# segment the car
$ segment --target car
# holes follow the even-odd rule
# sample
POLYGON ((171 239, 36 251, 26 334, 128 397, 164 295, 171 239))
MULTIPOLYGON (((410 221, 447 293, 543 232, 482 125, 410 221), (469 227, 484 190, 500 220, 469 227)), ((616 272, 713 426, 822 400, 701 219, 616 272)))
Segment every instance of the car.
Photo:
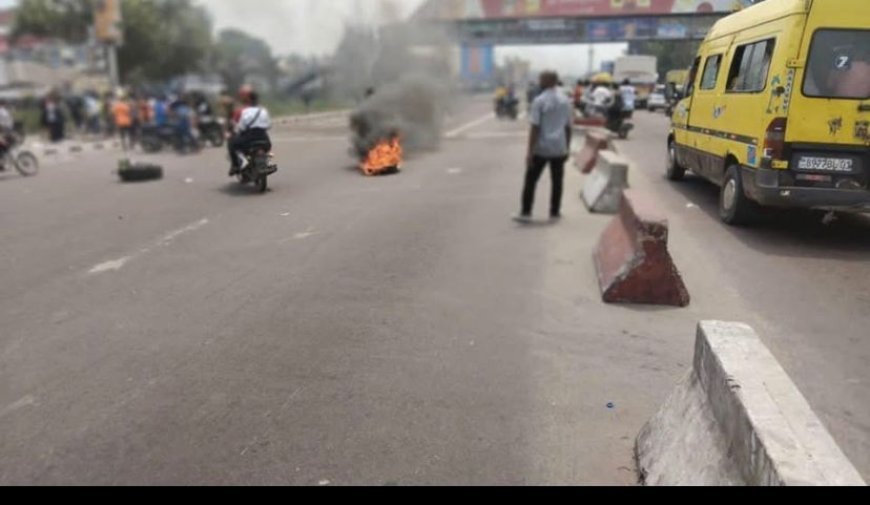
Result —
POLYGON ((821 210, 827 212, 870 213, 870 27, 870 3, 866 0, 781 0, 758 3, 717 22, 702 44, 690 72, 685 94, 674 110, 668 141, 667 178, 677 182, 690 170, 720 187, 719 214, 723 222, 735 226, 751 224, 762 207, 821 210))
POLYGON ((663 84, 656 87, 652 94, 649 97, 647 108, 650 112, 656 112, 660 110, 666 110, 668 107, 668 102, 666 96, 666 88, 663 84))

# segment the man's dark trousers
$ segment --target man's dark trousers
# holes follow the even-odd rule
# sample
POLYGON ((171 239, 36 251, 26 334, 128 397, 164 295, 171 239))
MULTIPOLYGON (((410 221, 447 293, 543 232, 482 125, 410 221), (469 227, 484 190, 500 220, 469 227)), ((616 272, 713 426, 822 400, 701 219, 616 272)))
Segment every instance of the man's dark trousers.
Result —
POLYGON ((536 190, 538 182, 545 168, 549 165, 552 179, 552 192, 550 214, 553 218, 561 214, 561 205, 563 194, 565 167, 567 156, 555 158, 547 158, 538 156, 534 156, 527 169, 522 201, 522 216, 531 216, 533 211, 536 190))

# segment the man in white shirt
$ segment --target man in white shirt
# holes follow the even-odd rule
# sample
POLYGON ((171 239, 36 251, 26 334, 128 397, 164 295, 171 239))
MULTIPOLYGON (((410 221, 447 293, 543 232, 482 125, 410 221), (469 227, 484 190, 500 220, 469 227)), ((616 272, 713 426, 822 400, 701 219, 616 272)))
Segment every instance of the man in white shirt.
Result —
POLYGON ((267 131, 271 128, 271 119, 266 108, 259 106, 259 98, 256 92, 248 91, 241 94, 240 98, 244 106, 239 120, 235 126, 235 133, 229 144, 229 150, 232 167, 229 176, 236 176, 241 171, 241 161, 238 154, 247 152, 251 146, 257 143, 263 143, 271 151, 271 141, 267 131))
POLYGON ((605 110, 611 105, 614 98, 614 95, 609 86, 605 84, 598 84, 594 91, 592 96, 594 105, 600 109, 598 110, 605 110))
POLYGON ((619 93, 621 94, 623 102, 623 111, 630 114, 634 112, 636 105, 636 97, 637 95, 635 87, 631 85, 630 81, 627 78, 619 89, 619 93))

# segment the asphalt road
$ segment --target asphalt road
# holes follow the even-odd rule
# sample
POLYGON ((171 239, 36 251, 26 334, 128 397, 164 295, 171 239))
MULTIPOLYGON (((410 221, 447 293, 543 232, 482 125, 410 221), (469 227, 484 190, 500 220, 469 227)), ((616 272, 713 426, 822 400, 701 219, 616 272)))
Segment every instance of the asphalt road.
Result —
POLYGON ((116 158, 88 156, 46 169, 35 179, 0 174, 0 484, 634 484, 632 456, 632 440, 690 364, 694 324, 702 318, 738 319, 755 324, 866 478, 870 473, 870 361, 867 221, 851 219, 829 228, 776 216, 757 229, 739 231, 725 228, 710 214, 715 191, 692 180, 676 188, 660 179, 665 118, 640 115, 637 136, 620 148, 642 162, 633 177, 638 186, 654 193, 673 216, 675 257, 682 262, 696 301, 686 311, 602 306, 589 256, 606 218, 587 216, 575 198, 581 178, 570 173, 565 220, 557 225, 520 228, 508 220, 519 204, 525 126, 489 118, 487 100, 465 100, 450 119, 440 151, 411 156, 400 176, 361 178, 348 155, 344 120, 323 120, 279 128, 273 135, 281 171, 269 181, 273 190, 262 196, 227 179, 224 151, 214 150, 195 157, 157 156, 168 172, 161 182, 123 185, 111 174, 116 158))

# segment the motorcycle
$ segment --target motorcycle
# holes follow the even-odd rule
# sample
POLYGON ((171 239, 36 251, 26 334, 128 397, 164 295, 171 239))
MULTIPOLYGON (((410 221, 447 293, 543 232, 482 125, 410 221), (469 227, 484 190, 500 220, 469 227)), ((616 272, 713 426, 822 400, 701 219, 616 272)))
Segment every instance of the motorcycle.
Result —
POLYGON ((0 172, 5 172, 8 166, 12 166, 23 176, 27 177, 37 175, 39 168, 39 164, 38 160, 34 154, 26 150, 20 149, 24 142, 24 134, 17 131, 6 134, 0 141, 2 145, 2 154, 0 154, 0 172))
POLYGON ((212 116, 204 116, 199 119, 198 124, 199 136, 202 143, 207 143, 214 147, 218 148, 223 146, 225 141, 225 123, 223 119, 212 116))
POLYGON ((177 152, 182 153, 193 151, 198 151, 200 147, 198 142, 194 140, 192 146, 189 142, 184 142, 178 134, 176 127, 172 125, 147 125, 142 128, 139 142, 143 150, 147 153, 156 153, 162 151, 167 145, 173 147, 177 152))
POLYGON ((496 115, 498 119, 508 118, 512 120, 517 120, 519 113, 519 100, 511 97, 507 97, 498 101, 496 105, 496 115))
POLYGON ((628 138, 630 132, 634 129, 634 125, 627 120, 632 117, 632 113, 627 111, 622 110, 621 106, 617 107, 615 106, 608 109, 605 128, 609 131, 617 135, 620 139, 624 140, 628 138))
POLYGON ((266 142, 258 142, 252 144, 246 152, 239 153, 242 159, 242 168, 237 175, 238 179, 241 184, 246 184, 253 183, 259 193, 263 193, 267 191, 268 187, 268 177, 274 174, 278 171, 278 166, 272 161, 273 157, 270 151, 270 145, 266 142))

